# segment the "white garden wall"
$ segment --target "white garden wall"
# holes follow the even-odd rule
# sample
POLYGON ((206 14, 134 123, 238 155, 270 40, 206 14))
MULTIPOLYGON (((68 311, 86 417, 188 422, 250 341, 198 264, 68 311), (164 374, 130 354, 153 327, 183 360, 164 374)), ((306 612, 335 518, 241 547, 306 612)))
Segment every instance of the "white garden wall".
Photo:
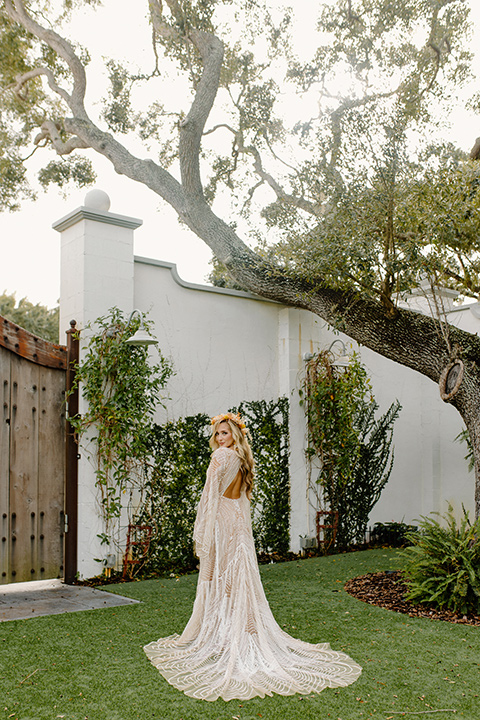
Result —
MULTIPOLYGON (((307 470, 305 462, 305 425, 298 392, 304 367, 303 353, 325 349, 336 337, 321 319, 306 311, 295 310, 245 293, 188 283, 180 279, 173 264, 133 256, 133 231, 142 221, 108 212, 109 200, 100 190, 87 193, 86 204, 53 225, 62 235, 60 322, 64 331, 73 317, 81 328, 115 305, 127 313, 136 308, 149 313, 162 353, 172 360, 176 373, 169 383, 169 398, 157 416, 159 421, 202 412, 214 415, 245 400, 275 399, 284 394, 291 399, 291 549, 299 550, 299 534, 314 535, 314 519, 307 500, 307 470)), ((474 481, 464 462, 465 447, 452 442, 463 426, 457 412, 440 400, 438 387, 423 376, 385 359, 339 335, 347 345, 359 351, 371 377, 375 395, 383 412, 396 397, 404 407, 395 426, 395 466, 390 480, 370 521, 411 521, 434 510, 444 512, 448 500, 460 511, 462 503, 473 511, 474 481)), ((99 573, 99 565, 92 559, 102 554, 96 535, 100 529, 94 490, 95 475, 87 453, 81 452, 79 472, 79 571, 84 578, 99 573)), ((480 330, 480 321, 468 308, 451 314, 454 323, 473 332, 480 330)))

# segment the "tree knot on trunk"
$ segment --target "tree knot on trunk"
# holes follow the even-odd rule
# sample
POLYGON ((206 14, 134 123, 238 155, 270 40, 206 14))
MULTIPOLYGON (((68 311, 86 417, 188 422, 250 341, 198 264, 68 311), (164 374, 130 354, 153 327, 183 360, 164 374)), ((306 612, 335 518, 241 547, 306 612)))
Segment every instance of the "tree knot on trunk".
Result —
POLYGON ((454 357, 443 370, 440 376, 439 383, 440 394, 443 401, 448 403, 455 396, 459 389, 464 377, 464 365, 462 360, 457 357, 454 357))

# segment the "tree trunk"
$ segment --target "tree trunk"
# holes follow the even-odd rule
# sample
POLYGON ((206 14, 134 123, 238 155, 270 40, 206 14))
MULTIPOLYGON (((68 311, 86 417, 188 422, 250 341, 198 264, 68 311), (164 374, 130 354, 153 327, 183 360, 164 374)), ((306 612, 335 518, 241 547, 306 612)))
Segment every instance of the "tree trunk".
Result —
MULTIPOLYGON (((460 388, 458 401, 455 397, 452 402, 460 413, 465 423, 470 436, 474 458, 475 488, 475 519, 480 518, 480 382, 477 376, 476 381, 471 376, 463 381, 464 388, 460 388)), ((453 483, 456 479, 452 478, 453 483)))

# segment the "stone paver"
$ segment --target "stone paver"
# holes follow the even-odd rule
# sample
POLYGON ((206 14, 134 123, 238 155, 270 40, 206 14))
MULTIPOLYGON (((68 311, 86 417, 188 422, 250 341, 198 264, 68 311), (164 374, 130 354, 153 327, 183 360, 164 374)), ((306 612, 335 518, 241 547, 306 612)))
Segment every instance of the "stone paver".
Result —
POLYGON ((0 586, 0 622, 49 615, 93 609, 121 606, 135 603, 139 601, 89 587, 66 585, 60 580, 54 579, 11 584, 0 586))

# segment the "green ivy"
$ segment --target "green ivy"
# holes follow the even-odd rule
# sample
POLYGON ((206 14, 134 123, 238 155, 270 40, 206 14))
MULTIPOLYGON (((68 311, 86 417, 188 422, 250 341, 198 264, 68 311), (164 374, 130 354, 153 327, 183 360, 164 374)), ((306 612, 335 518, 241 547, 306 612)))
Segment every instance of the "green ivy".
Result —
MULTIPOLYGON (((161 401, 161 392, 172 372, 172 367, 159 352, 155 363, 149 361, 147 348, 126 344, 125 340, 140 327, 140 318, 134 317, 129 324, 118 308, 112 308, 107 315, 101 317, 85 328, 92 332, 87 341, 82 360, 76 368, 75 388, 79 387, 87 404, 86 412, 70 419, 80 439, 88 440, 87 450, 93 442, 95 462, 96 485, 100 492, 100 502, 104 526, 100 539, 107 545, 114 543, 122 509, 132 497, 134 492, 142 494, 143 489, 145 458, 148 453, 149 432, 154 414, 161 401)), ((148 332, 151 323, 144 320, 144 325, 148 332)))
POLYGON ((243 402, 232 410, 241 414, 252 435, 252 449, 256 463, 255 486, 252 500, 253 512, 252 526, 256 547, 258 551, 279 553, 283 555, 289 551, 290 499, 289 455, 289 404, 287 398, 281 398, 276 401, 259 401, 243 402))
MULTIPOLYGON (((352 356, 347 367, 341 369, 333 366, 330 351, 317 354, 308 364, 300 400, 306 412, 309 441, 308 455, 319 459, 321 468, 318 480, 326 509, 339 515, 335 541, 337 547, 346 547, 354 543, 363 542, 369 515, 389 478, 393 463, 392 439, 393 435, 392 426, 402 408, 397 400, 379 420, 374 418, 378 407, 372 394, 370 380, 356 353, 352 356)), ((333 532, 329 531, 326 545, 333 545, 333 532)))
MULTIPOLYGON (((193 553, 193 530, 197 506, 202 492, 211 455, 209 444, 210 417, 202 413, 171 422, 151 427, 148 442, 148 454, 151 459, 147 472, 145 503, 135 519, 135 523, 150 525, 154 528, 149 554, 140 572, 146 575, 194 569, 198 562, 193 553)), ((288 399, 283 398, 270 402, 262 401, 244 402, 233 410, 242 414, 252 435, 252 448, 256 462, 256 473, 253 500, 253 529, 257 550, 286 554, 289 546, 289 516, 290 512, 288 460, 288 399)))
POLYGON ((142 570, 143 574, 154 574, 177 570, 192 570, 198 562, 193 553, 193 530, 197 506, 204 486, 211 453, 208 443, 208 427, 211 419, 206 414, 199 414, 161 425, 151 425, 148 441, 148 455, 152 458, 146 486, 145 504, 134 521, 141 525, 151 525, 154 531, 148 556, 142 570))

